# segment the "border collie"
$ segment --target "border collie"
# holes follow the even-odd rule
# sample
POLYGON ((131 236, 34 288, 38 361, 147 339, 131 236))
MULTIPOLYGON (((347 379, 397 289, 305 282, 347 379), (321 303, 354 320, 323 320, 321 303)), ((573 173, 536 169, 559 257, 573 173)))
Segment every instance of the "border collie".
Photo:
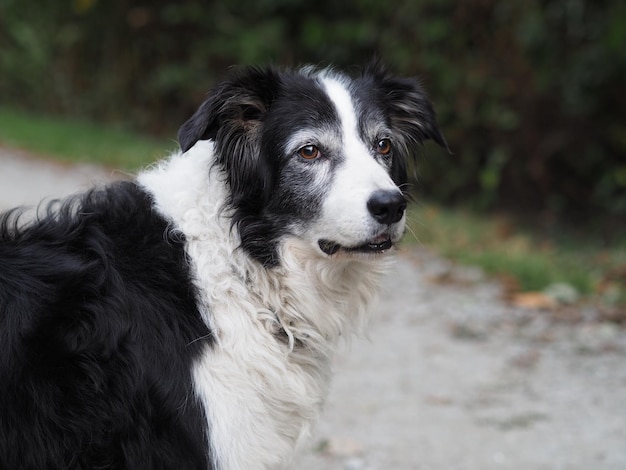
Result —
POLYGON ((0 469, 157 469, 161 468, 238 470, 287 468, 310 435, 327 391, 332 354, 341 335, 362 330, 389 259, 405 228, 407 160, 427 138, 445 147, 432 106, 417 81, 394 77, 376 64, 351 77, 331 69, 244 68, 217 86, 179 132, 181 151, 130 181, 120 182, 40 208, 34 220, 26 221, 17 210, 3 215, 0 225, 0 469))

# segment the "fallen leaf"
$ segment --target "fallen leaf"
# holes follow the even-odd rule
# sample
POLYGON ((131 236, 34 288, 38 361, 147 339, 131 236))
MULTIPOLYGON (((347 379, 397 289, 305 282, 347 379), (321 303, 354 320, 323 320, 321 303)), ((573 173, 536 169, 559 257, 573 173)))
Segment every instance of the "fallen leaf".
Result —
POLYGON ((513 305, 524 308, 535 309, 551 309, 557 307, 557 301, 541 292, 521 292, 513 295, 511 301, 513 305))

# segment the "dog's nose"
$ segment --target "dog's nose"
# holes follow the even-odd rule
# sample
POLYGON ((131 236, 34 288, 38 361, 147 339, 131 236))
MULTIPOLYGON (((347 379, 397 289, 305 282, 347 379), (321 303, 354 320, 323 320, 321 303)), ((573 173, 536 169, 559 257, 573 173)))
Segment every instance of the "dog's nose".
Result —
POLYGON ((367 203, 367 208, 376 221, 382 224, 389 225, 398 222, 402 219, 407 203, 403 195, 398 191, 378 190, 373 193, 367 203))

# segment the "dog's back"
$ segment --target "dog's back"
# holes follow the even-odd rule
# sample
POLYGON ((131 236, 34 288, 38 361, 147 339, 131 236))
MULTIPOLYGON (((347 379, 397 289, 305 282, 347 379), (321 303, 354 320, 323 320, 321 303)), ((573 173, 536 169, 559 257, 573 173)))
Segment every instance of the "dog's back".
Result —
POLYGON ((120 183, 74 199, 18 229, 15 213, 3 217, 0 246, 0 468, 189 468, 181 463, 191 462, 190 468, 208 468, 202 412, 194 400, 189 399, 191 385, 190 366, 198 351, 193 342, 200 336, 211 338, 197 311, 181 238, 170 235, 166 222, 151 209, 151 199, 135 183, 120 183))

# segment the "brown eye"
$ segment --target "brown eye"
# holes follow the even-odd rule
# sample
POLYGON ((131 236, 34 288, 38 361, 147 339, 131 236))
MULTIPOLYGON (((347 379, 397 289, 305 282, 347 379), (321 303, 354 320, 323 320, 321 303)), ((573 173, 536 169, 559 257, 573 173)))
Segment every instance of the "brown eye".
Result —
POLYGON ((378 141, 376 145, 376 150, 379 154, 384 155, 388 155, 391 151, 392 147, 391 146, 391 142, 389 139, 385 138, 378 141))
POLYGON ((316 146, 312 145, 308 145, 306 146, 301 148, 298 152, 298 153, 302 158, 310 160, 314 159, 318 157, 320 153, 318 148, 316 146))

